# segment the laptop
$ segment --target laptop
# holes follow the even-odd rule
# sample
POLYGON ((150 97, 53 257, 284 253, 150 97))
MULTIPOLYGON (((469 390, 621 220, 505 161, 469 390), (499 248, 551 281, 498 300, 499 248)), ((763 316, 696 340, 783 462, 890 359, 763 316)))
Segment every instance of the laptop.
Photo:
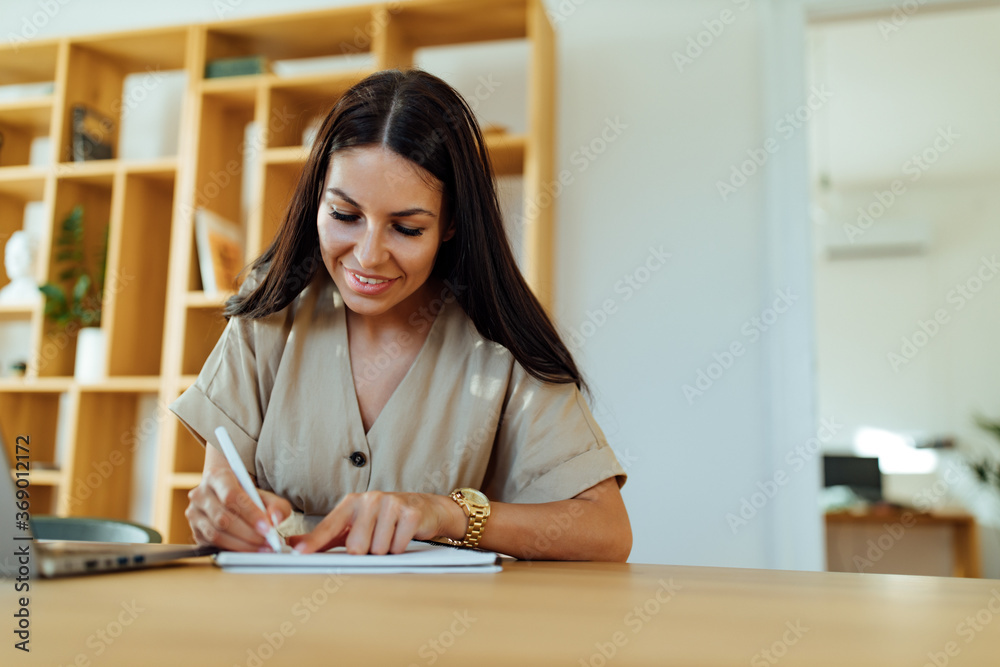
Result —
MULTIPOLYGON (((0 538, 4 547, 0 565, 0 578, 22 578, 52 577, 143 568, 190 557, 214 554, 220 550, 216 546, 158 544, 136 544, 78 541, 45 540, 33 538, 29 521, 24 521, 17 493, 23 482, 16 484, 9 465, 8 452, 0 431, 0 448, 5 466, 0 472, 0 538)), ((31 502, 29 485, 27 502, 31 502)))

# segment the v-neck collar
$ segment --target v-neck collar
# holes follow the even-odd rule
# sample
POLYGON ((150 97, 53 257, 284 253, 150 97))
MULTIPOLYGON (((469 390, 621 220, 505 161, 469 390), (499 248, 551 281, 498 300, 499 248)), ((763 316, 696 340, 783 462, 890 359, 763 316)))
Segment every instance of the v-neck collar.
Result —
POLYGON ((342 296, 336 291, 340 309, 338 341, 344 345, 344 352, 341 371, 349 388, 348 402, 351 406, 352 420, 352 428, 355 438, 359 438, 371 445, 371 438, 386 412, 392 409, 398 395, 407 391, 406 386, 424 357, 427 349, 436 333, 449 305, 449 300, 442 298, 442 304, 416 356, 404 376, 395 388, 368 431, 365 432, 354 378, 350 352, 346 312, 347 308, 342 296))

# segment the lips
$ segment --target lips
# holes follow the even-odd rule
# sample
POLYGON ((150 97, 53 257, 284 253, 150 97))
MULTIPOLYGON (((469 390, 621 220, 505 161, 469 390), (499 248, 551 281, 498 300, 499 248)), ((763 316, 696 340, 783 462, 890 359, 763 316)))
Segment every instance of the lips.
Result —
POLYGON ((376 295, 381 293, 390 288, 398 278, 389 278, 382 276, 368 275, 345 268, 344 269, 348 284, 352 290, 360 294, 367 295, 376 295))

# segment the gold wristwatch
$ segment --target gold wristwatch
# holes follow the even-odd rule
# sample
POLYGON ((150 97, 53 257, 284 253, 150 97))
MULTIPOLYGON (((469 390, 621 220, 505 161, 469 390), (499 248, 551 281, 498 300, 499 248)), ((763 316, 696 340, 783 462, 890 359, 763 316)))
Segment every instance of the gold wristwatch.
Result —
POLYGON ((462 507, 469 520, 464 540, 460 541, 445 537, 440 540, 457 546, 477 548, 485 528, 486 523, 490 513, 490 506, 489 501, 485 495, 477 490, 469 488, 457 488, 449 496, 462 507))

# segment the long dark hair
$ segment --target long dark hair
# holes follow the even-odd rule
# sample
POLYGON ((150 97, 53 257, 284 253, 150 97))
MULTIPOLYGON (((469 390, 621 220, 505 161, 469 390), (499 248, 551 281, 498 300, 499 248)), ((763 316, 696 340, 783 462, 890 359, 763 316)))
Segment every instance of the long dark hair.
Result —
POLYGON ((316 218, 329 162, 335 151, 357 146, 382 145, 422 167, 443 183, 443 206, 456 230, 453 238, 441 245, 431 274, 463 288, 452 292, 481 335, 506 347, 527 372, 543 382, 573 383, 583 390, 586 386, 567 347, 519 271, 503 225, 490 158, 473 112, 459 93, 441 79, 421 70, 388 70, 372 74, 348 90, 336 103, 322 124, 274 241, 247 269, 252 273, 259 269, 263 275, 257 286, 228 300, 225 317, 262 318, 286 308, 324 265, 320 256, 316 218))

